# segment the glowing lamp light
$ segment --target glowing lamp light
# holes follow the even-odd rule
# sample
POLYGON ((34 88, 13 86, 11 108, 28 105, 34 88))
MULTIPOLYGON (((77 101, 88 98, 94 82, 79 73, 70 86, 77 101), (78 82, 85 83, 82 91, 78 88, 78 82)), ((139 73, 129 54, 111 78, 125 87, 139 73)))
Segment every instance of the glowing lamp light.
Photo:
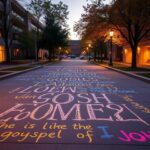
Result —
POLYGON ((125 55, 126 55, 128 51, 126 48, 125 51, 124 49, 125 55))
POLYGON ((110 37, 113 37, 114 36, 114 32, 112 31, 109 32, 110 37))
POLYGON ((20 51, 17 47, 16 52, 18 53, 20 51))
POLYGON ((3 49, 3 46, 0 45, 0 51, 4 50, 3 49))
POLYGON ((66 52, 65 50, 66 54, 70 53, 66 50, 66 52))
POLYGON ((139 56, 141 49, 139 46, 137 49, 137 53, 139 56))
POLYGON ((88 46, 91 47, 91 44, 89 42, 88 46))

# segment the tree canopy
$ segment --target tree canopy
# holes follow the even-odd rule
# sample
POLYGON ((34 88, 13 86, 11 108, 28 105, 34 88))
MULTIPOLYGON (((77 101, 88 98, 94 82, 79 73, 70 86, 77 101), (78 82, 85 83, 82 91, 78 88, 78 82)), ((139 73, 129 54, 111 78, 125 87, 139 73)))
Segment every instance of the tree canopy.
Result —
POLYGON ((42 35, 42 37, 40 41, 40 45, 41 47, 47 49, 49 52, 50 58, 51 60, 52 54, 54 57, 55 53, 59 50, 59 47, 66 47, 68 44, 68 34, 69 34, 66 21, 68 13, 68 6, 60 2, 57 4, 52 4, 51 2, 47 1, 44 5, 45 21, 45 25, 46 25, 42 35))
POLYGON ((113 38, 116 43, 124 45, 130 45, 130 46, 132 50, 132 68, 136 68, 137 64, 136 62, 137 52, 137 48, 139 44, 144 37, 149 34, 150 30, 150 1, 148 0, 112 0, 112 2, 108 5, 104 4, 102 0, 96 1, 98 0, 93 0, 91 4, 87 4, 87 5, 88 6, 84 7, 84 14, 82 14, 81 18, 75 25, 74 29, 80 34, 82 39, 93 39, 93 37, 98 36, 104 36, 106 40, 110 37, 108 37, 108 33, 111 29, 112 30, 114 31, 116 36, 113 38))
POLYGON ((49 52, 50 58, 51 60, 52 55, 55 55, 56 51, 57 48, 60 47, 67 46, 68 36, 68 26, 66 22, 68 14, 69 14, 68 10, 68 6, 62 2, 61 1, 58 3, 56 4, 51 2, 53 1, 50 0, 31 0, 31 2, 29 5, 29 7, 32 13, 35 14, 36 18, 38 18, 38 22, 42 17, 45 21, 45 27, 42 34, 40 40, 39 38, 37 39, 38 43, 38 47, 41 48, 47 49, 49 52))

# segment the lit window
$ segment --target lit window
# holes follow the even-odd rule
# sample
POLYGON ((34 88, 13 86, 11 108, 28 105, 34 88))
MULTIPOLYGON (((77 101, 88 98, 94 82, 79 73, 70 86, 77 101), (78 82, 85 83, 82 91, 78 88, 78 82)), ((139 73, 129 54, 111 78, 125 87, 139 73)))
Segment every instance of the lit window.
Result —
POLYGON ((6 57, 5 56, 5 50, 4 46, 1 46, 0 44, 0 62, 4 62, 6 57))

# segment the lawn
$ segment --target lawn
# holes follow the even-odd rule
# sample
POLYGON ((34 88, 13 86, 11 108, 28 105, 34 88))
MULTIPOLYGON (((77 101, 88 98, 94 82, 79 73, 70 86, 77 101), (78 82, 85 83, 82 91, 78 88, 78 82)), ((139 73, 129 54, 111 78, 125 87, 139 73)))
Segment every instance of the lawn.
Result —
POLYGON ((150 73, 139 73, 141 74, 137 74, 144 77, 150 78, 150 73))
POLYGON ((0 72, 0 76, 4 75, 9 74, 9 72, 0 72))
POLYGON ((131 68, 131 67, 119 64, 115 64, 114 62, 113 67, 114 68, 119 69, 125 71, 150 71, 150 69, 143 68, 137 67, 139 68, 131 68))
MULTIPOLYGON (((145 72, 150 71, 150 69, 144 68, 139 68, 141 67, 135 68, 131 68, 130 66, 122 65, 124 64, 113 63, 113 66, 111 67, 124 71, 140 71, 138 72, 143 71, 145 72)), ((108 63, 104 62, 103 63, 97 62, 100 64, 107 66, 109 66, 108 63)))
POLYGON ((1 70, 4 71, 21 71, 32 68, 34 66, 19 66, 21 67, 16 67, 8 69, 1 70))

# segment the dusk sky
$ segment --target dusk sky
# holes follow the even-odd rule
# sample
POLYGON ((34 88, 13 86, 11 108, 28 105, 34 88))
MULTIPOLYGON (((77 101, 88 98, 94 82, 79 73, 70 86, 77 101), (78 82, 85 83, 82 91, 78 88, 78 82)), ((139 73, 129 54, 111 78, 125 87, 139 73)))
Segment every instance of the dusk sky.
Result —
MULTIPOLYGON (((62 1, 70 7, 68 7, 69 11, 68 22, 70 29, 71 39, 78 39, 78 37, 76 37, 76 33, 74 32, 73 31, 73 27, 75 22, 79 20, 80 17, 82 12, 83 12, 83 7, 81 6, 86 5, 87 1, 86 3, 86 0, 73 0, 75 1, 69 0, 64 0, 62 1)), ((59 2, 59 0, 51 0, 55 3, 59 2)))
MULTIPOLYGON (((73 39, 79 39, 79 38, 75 32, 73 32, 73 27, 75 23, 76 22, 80 19, 81 15, 83 12, 83 5, 86 5, 87 4, 87 0, 61 0, 65 5, 66 3, 68 6, 69 14, 68 19, 69 17, 68 22, 68 23, 70 30, 70 36, 71 34, 70 38, 73 39)), ((60 0, 54 0, 51 1, 54 3, 58 3, 60 0)), ((106 2, 110 1, 111 0, 106 0, 106 2)), ((21 0, 20 2, 22 2, 21 0)))
MULTIPOLYGON (((67 17, 69 17, 68 22, 70 29, 71 39, 78 39, 80 38, 75 35, 78 35, 74 32, 73 31, 73 27, 75 23, 76 22, 80 19, 81 15, 83 12, 83 5, 86 5, 87 4, 87 0, 62 0, 64 3, 68 5, 69 12, 69 16, 67 17)), ((52 0, 52 2, 57 3, 61 0, 52 0)), ((106 0, 106 2, 110 1, 111 0, 106 0)))

